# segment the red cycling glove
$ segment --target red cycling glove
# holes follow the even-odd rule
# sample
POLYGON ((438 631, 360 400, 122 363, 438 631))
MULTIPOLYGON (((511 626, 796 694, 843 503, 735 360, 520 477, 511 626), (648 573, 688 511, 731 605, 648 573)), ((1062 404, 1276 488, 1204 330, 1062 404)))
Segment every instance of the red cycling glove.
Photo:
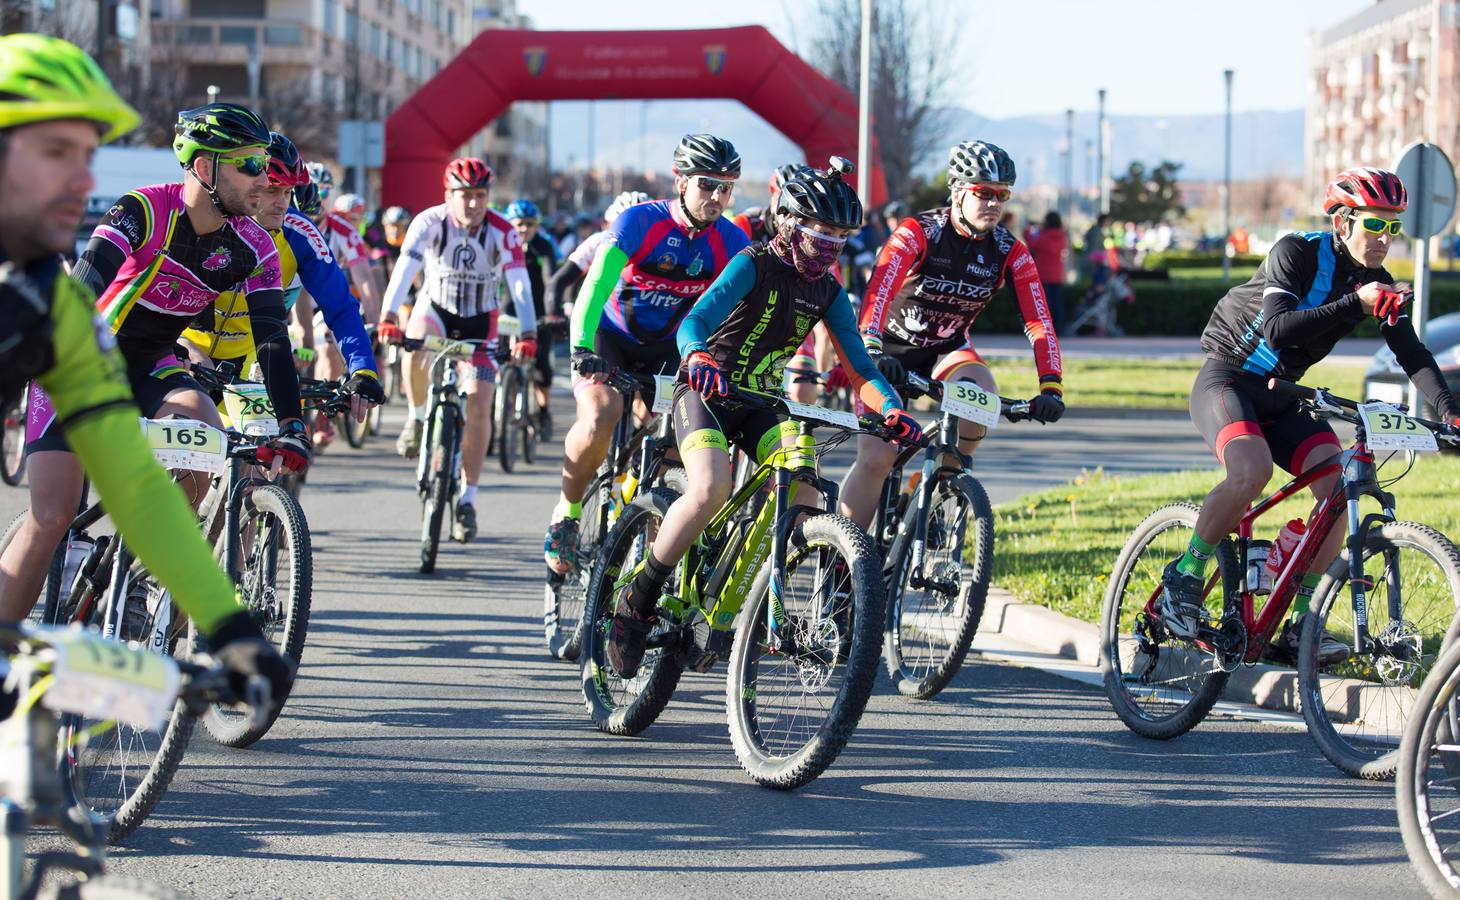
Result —
POLYGON ((923 433, 920 425, 911 415, 901 408, 895 408, 884 414, 884 424, 902 441, 909 443, 915 443, 921 440, 923 433))
POLYGON ((687 358, 689 381, 690 387, 701 395, 703 399, 708 400, 715 396, 724 397, 728 392, 728 385, 724 375, 711 355, 704 351, 695 351, 687 358))
POLYGON ((1412 293, 1380 289, 1378 302, 1375 307, 1375 317, 1386 321, 1390 326, 1395 325, 1403 308, 1412 298, 1412 293))

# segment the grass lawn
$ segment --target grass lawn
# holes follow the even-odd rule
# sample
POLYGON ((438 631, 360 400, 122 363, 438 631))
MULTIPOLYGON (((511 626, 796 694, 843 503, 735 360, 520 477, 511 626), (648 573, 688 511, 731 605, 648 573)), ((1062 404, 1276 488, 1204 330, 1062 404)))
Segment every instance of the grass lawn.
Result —
MULTIPOLYGON (((1072 406, 1186 410, 1194 378, 1202 363, 1201 356, 1177 359, 1065 359, 1065 400, 1072 406)), ((1037 391, 1037 375, 1031 358, 990 360, 990 366, 1003 395, 1028 398, 1037 391)), ((1321 363, 1309 371, 1304 383, 1329 388, 1341 396, 1356 398, 1360 391, 1364 367, 1321 363)))
MULTIPOLYGON (((1220 477, 1217 469, 1122 478, 1095 471, 1068 484, 997 506, 994 581, 1025 601, 1037 603, 1087 621, 1098 621, 1104 586, 1117 555, 1134 527, 1158 506, 1181 500, 1198 502, 1220 477)), ((1423 454, 1407 477, 1392 486, 1400 519, 1424 523, 1448 535, 1460 536, 1460 457, 1423 454)), ((1311 500, 1297 497, 1263 518, 1274 534, 1259 535, 1271 539, 1286 519, 1307 516, 1311 500)), ((1398 457, 1380 471, 1381 478, 1398 476, 1405 461, 1398 457)), ((1280 471, 1268 489, 1275 489, 1287 479, 1280 471)))

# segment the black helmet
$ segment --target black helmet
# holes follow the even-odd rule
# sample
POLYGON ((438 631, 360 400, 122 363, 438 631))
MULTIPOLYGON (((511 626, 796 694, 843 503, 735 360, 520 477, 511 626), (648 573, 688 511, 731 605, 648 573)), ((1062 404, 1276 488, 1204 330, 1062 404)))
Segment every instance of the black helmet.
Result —
POLYGON ((681 140, 673 155, 673 169, 676 174, 683 175, 701 174, 729 178, 738 178, 741 171, 741 157, 730 141, 708 134, 686 134, 681 140))
POLYGON ((1014 185, 1016 180, 1015 164, 1009 154, 1000 147, 983 141, 968 141, 960 143, 950 151, 947 178, 949 185, 983 183, 1014 185))
POLYGON ((294 205, 302 213, 311 219, 319 215, 322 210, 322 203, 319 185, 313 182, 309 182, 294 189, 293 193, 294 205))
POLYGON ((785 164, 775 169, 769 180, 769 188, 772 193, 778 192, 783 186, 785 182, 799 171, 808 167, 803 164, 785 164))
POLYGON ((229 103, 213 103, 180 112, 175 127, 174 152, 179 162, 186 167, 199 152, 225 153, 251 147, 266 148, 271 142, 271 133, 263 119, 246 107, 229 103))
POLYGON ((801 168, 785 181, 778 196, 777 215, 788 215, 811 219, 839 228, 856 229, 863 225, 863 206, 854 188, 845 182, 842 176, 852 174, 856 167, 846 158, 833 156, 830 160, 830 167, 824 171, 808 167, 801 168))

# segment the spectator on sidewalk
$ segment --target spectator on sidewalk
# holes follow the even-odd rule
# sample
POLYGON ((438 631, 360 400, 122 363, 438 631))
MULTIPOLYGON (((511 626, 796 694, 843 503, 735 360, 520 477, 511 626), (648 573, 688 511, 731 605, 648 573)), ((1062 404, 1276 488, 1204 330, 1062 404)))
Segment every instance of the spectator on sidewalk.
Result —
POLYGON ((1084 235, 1084 257, 1090 273, 1092 286, 1097 287, 1103 285, 1109 270, 1106 230, 1109 224, 1110 218, 1108 214, 1102 212, 1084 235))
POLYGON ((1063 297, 1063 290, 1065 278, 1065 258, 1068 242, 1060 214, 1056 211, 1048 211, 1040 227, 1026 229, 1024 239, 1033 257, 1043 288, 1056 335, 1063 334, 1065 319, 1063 297))

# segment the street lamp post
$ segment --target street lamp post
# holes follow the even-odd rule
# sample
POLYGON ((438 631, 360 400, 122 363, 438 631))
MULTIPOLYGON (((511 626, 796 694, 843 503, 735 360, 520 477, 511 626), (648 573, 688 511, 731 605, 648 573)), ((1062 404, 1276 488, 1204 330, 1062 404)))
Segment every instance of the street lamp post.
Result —
POLYGON ((1224 235, 1222 261, 1222 273, 1224 281, 1230 279, 1231 199, 1232 92, 1234 69, 1224 69, 1226 101, 1225 106, 1225 138, 1223 192, 1223 229, 1224 235))
POLYGON ((1063 150, 1063 188, 1058 206, 1062 217, 1068 218, 1071 212, 1073 169, 1073 131, 1074 109, 1066 109, 1066 132, 1063 150))
POLYGON ((1106 210, 1104 167, 1105 123, 1105 115, 1106 89, 1102 88, 1097 91, 1098 102, 1096 136, 1096 162, 1094 176, 1096 180, 1096 209, 1097 215, 1106 210))
MULTIPOLYGON (((871 153, 870 92, 872 0, 861 0, 860 70, 859 81, 858 160, 857 183, 858 194, 864 205, 870 205, 870 157, 871 153)), ((823 163, 818 160, 807 160, 812 165, 818 166, 823 163)))

